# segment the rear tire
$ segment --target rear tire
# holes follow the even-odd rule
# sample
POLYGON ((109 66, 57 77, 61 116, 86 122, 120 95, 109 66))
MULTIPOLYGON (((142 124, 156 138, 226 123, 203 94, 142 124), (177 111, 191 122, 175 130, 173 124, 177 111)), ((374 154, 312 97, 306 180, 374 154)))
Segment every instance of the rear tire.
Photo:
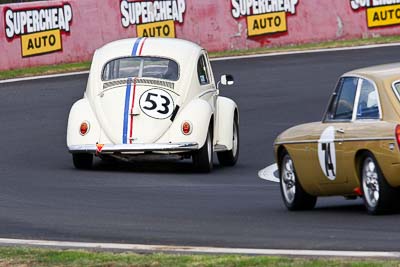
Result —
POLYGON ((302 187, 298 179, 294 166, 293 162, 291 158, 286 151, 282 158, 280 166, 280 185, 282 198, 285 205, 288 209, 292 211, 301 210, 309 210, 314 208, 317 200, 317 197, 311 195, 306 192, 302 187))
POLYGON ((208 132, 205 143, 202 148, 193 154, 192 158, 195 169, 199 172, 206 173, 210 173, 213 168, 213 147, 212 128, 210 125, 208 132))
POLYGON ((74 167, 77 169, 90 169, 92 168, 93 160, 93 155, 91 154, 72 154, 74 167))
POLYGON ((361 168, 361 180, 363 195, 364 204, 367 210, 368 214, 375 215, 389 213, 394 212, 398 207, 396 193, 397 193, 396 189, 390 186, 385 179, 377 162, 374 157, 371 153, 366 153, 362 161, 361 168))
POLYGON ((217 155, 219 163, 223 166, 234 166, 236 163, 238 159, 239 153, 239 126, 237 117, 236 114, 234 119, 233 126, 233 145, 231 150, 227 151, 217 152, 217 155))

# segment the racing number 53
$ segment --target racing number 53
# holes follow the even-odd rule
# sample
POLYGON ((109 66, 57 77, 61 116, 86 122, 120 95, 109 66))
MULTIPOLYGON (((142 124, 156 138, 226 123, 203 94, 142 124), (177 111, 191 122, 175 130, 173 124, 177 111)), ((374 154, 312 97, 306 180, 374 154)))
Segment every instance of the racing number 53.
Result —
POLYGON ((140 106, 143 112, 147 115, 153 118, 160 119, 164 119, 168 118, 172 114, 174 106, 173 99, 169 93, 164 90, 158 89, 152 89, 143 93, 140 99, 140 106))
POLYGON ((169 104, 172 102, 167 97, 163 95, 159 95, 154 93, 148 93, 146 98, 145 101, 145 102, 150 103, 150 106, 144 106, 143 109, 150 110, 155 110, 155 108, 157 112, 163 114, 168 114, 169 112, 169 104), (159 97, 163 99, 164 101, 165 102, 161 103, 162 109, 158 109, 159 105, 158 106, 158 102, 155 101, 151 98, 157 98, 155 97, 159 97))

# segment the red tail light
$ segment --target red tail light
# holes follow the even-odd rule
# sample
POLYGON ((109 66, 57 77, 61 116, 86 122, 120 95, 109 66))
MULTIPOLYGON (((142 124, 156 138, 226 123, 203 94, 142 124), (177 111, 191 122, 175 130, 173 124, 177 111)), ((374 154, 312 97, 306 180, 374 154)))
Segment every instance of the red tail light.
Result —
POLYGON ((182 124, 182 133, 185 135, 187 135, 191 134, 192 130, 192 126, 190 122, 186 121, 182 124))
POLYGON ((400 149, 400 125, 397 125, 396 128, 395 132, 396 138, 397 143, 400 149))
POLYGON ((360 187, 356 187, 358 188, 355 188, 353 192, 358 196, 362 196, 363 194, 363 193, 360 187))
POLYGON ((82 136, 86 135, 89 130, 89 126, 88 122, 82 122, 80 126, 80 133, 82 136))

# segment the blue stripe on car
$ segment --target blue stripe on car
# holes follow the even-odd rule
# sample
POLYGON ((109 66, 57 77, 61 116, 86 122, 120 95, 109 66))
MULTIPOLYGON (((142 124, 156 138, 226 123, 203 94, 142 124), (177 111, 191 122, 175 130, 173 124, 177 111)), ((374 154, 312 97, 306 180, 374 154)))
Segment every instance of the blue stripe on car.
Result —
POLYGON ((136 40, 134 45, 133 48, 132 52, 132 56, 136 56, 138 51, 138 49, 140 42, 142 39, 143 38, 137 38, 137 40, 136 40))
POLYGON ((123 135, 122 140, 123 144, 127 144, 128 125, 129 111, 129 106, 131 90, 132 78, 128 78, 128 80, 126 90, 125 105, 124 110, 124 114, 123 131, 123 135))
MULTIPOLYGON (((125 101, 124 112, 123 131, 122 142, 123 144, 127 144, 128 142, 127 138, 128 132, 128 128, 129 110, 129 106, 131 90, 132 78, 128 78, 128 82, 127 83, 125 101)), ((132 52, 131 56, 136 56, 140 42, 142 38, 137 38, 133 46, 132 52)))

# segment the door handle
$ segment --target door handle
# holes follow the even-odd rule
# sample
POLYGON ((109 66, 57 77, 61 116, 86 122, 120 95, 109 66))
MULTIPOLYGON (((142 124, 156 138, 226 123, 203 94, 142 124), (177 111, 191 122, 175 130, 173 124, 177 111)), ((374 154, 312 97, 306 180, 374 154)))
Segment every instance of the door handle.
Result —
POLYGON ((345 133, 344 129, 339 129, 335 130, 339 133, 345 134, 343 133, 345 133))

